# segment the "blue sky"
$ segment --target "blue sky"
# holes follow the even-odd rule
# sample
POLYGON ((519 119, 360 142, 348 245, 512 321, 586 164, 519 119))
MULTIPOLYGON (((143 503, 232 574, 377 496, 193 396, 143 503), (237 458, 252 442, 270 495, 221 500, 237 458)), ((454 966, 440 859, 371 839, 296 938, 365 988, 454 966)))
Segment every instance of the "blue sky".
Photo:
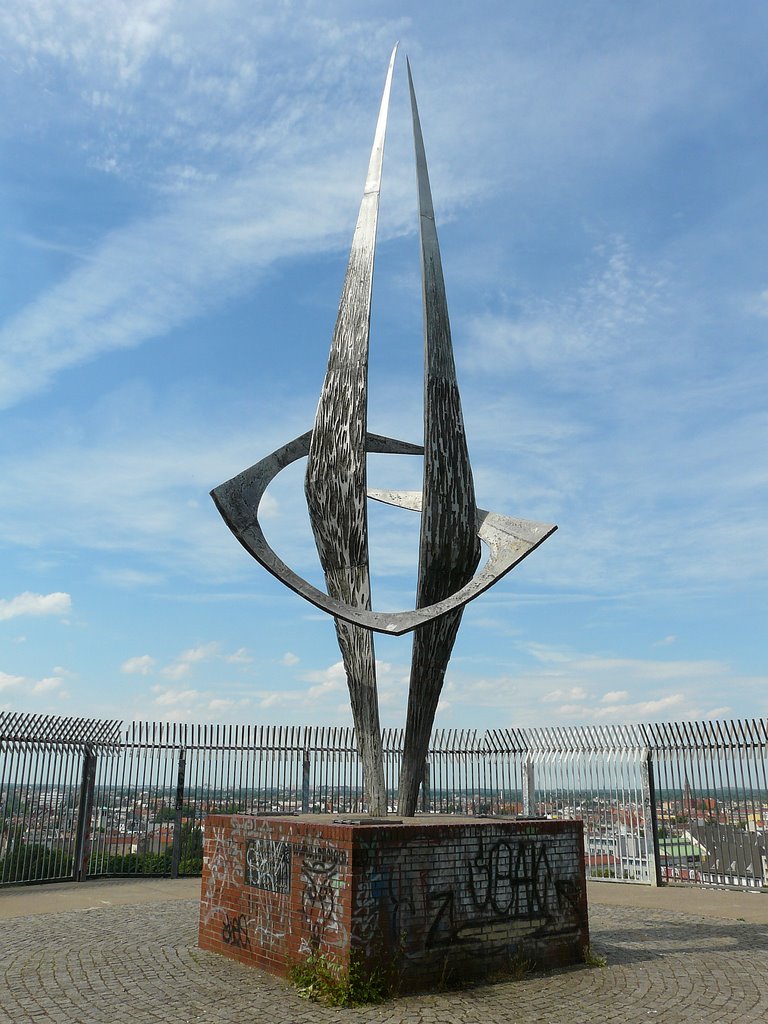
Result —
MULTIPOLYGON (((312 425, 389 53, 400 39, 385 160, 371 342, 370 429, 413 441, 421 437, 421 319, 415 184, 403 54, 411 57, 431 173, 463 405, 479 505, 560 526, 554 537, 465 613, 436 724, 447 729, 768 715, 765 604, 768 576, 766 429, 768 293, 768 78, 766 5, 668 2, 345 3, 13 0, 0 11, 0 221, 0 709, 115 718, 301 724, 347 724, 351 717, 331 621, 268 576, 232 538, 207 495, 211 489, 312 425)), ((419 521, 406 511, 371 507, 375 607, 412 606, 419 521)), ((321 578, 303 501, 301 465, 276 479, 267 496, 265 530, 286 562, 314 582, 321 578)), ((377 639, 382 721, 404 724, 410 637, 377 639)), ((419 460, 377 456, 369 464, 371 486, 419 487, 419 460)))

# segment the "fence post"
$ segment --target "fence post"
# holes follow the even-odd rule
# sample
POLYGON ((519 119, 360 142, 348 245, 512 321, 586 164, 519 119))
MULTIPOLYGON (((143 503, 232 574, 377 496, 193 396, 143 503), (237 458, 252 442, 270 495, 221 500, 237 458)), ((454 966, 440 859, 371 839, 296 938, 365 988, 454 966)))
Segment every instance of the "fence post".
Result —
POLYGON ((175 812, 171 867, 171 878, 178 878, 181 854, 182 836, 182 820, 185 792, 186 748, 180 747, 179 756, 175 805, 175 812))
MULTIPOLYGON (((658 887, 664 884, 661 866, 659 846, 659 837, 656 796, 655 773, 652 750, 648 747, 643 763, 644 774, 649 798, 651 825, 651 830, 650 840, 653 866, 651 876, 651 885, 658 887)), ((646 838, 648 835, 648 829, 646 825, 646 838)))
POLYGON ((97 757, 91 747, 85 747, 84 752, 79 795, 75 850, 73 862, 73 881, 82 882, 87 881, 90 850, 91 824, 95 784, 97 757))
POLYGON ((303 753, 302 772, 302 786, 301 805, 302 813, 309 813, 310 799, 310 778, 311 764, 309 751, 306 748, 303 753))
POLYGON ((429 760, 425 759, 423 767, 421 786, 421 813, 430 813, 431 807, 431 770, 429 760))
POLYGON ((523 765, 522 789, 523 807, 523 814, 527 816, 533 815, 534 812, 533 807, 535 800, 535 778, 534 763, 532 757, 528 754, 523 765))

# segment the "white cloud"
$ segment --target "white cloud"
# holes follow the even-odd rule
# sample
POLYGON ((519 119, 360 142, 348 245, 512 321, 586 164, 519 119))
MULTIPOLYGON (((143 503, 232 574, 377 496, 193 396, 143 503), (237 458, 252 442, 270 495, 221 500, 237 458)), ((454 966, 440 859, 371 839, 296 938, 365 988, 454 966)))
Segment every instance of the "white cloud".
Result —
POLYGON ((24 676, 11 675, 7 673, 0 671, 0 691, 14 687, 21 686, 25 681, 24 676))
POLYGON ((17 696, 23 695, 35 698, 56 692, 59 697, 66 697, 70 695, 61 689, 64 681, 61 676, 55 675, 37 680, 25 676, 13 675, 0 671, 0 692, 7 690, 16 690, 21 692, 17 696))
POLYGON ((290 667, 297 665, 300 661, 300 658, 291 652, 287 652, 283 654, 280 660, 280 664, 290 667))
POLYGON ((322 670, 314 670, 303 673, 302 678, 307 681, 316 684, 307 689, 307 699, 315 701, 329 694, 346 690, 346 673, 343 662, 339 661, 322 670))
POLYGON ((617 356, 620 352, 622 371, 633 356, 631 347, 639 329, 652 317, 656 320, 664 307, 664 281, 659 275, 637 265, 626 240, 617 236, 598 246, 595 255, 600 266, 589 279, 570 294, 560 297, 556 307, 544 299, 531 300, 515 317, 485 313, 469 318, 466 324, 470 344, 466 347, 463 368, 467 373, 475 373, 482 368, 493 371, 530 368, 546 368, 548 374, 567 375, 572 381, 574 373, 586 365, 591 375, 614 371, 618 364, 617 356))
POLYGON ((635 723, 644 721, 699 720, 727 715, 731 709, 721 704, 723 694, 737 692, 756 709, 760 707, 768 688, 768 677, 745 675, 723 661, 621 659, 538 645, 522 654, 514 668, 501 675, 478 676, 471 673, 472 659, 465 659, 449 668, 444 696, 450 702, 453 721, 465 720, 471 709, 474 720, 481 722, 492 713, 495 722, 510 720, 521 726, 548 724, 635 723))
POLYGON ((145 655, 135 656, 126 660, 121 664, 120 669, 121 673, 129 674, 148 675, 153 669, 156 663, 156 659, 146 653, 145 655))
POLYGON ((267 709, 290 706, 294 705, 301 700, 301 694, 282 691, 276 691, 266 692, 262 691, 257 695, 258 699, 258 706, 262 709, 267 709))
MULTIPOLYGON (((175 409, 170 413, 147 407, 135 393, 112 392, 109 398, 122 425, 105 430, 100 410, 91 411, 99 431, 88 429, 79 442, 70 440, 77 427, 60 431, 70 439, 41 440, 33 458, 15 451, 0 454, 0 468, 5 484, 0 495, 0 531, 10 543, 35 549, 44 534, 51 551, 72 547, 97 553, 116 552, 135 558, 147 555, 146 568, 128 570, 100 570, 98 576, 107 583, 133 587, 158 583, 166 575, 181 572, 205 573, 206 578, 250 576, 252 563, 224 527, 210 501, 190 510, 179 496, 196 497, 253 462, 253 450, 266 452, 305 429, 307 423, 289 408, 257 429, 232 428, 227 422, 201 430, 199 421, 193 425, 187 409, 175 409), (51 513, 51 494, 55 494, 55 513, 51 513)), ((296 522, 293 514, 283 513, 275 533, 278 539, 296 522)), ((261 504, 267 512, 276 507, 276 497, 268 493, 261 504)), ((310 551, 310 531, 302 550, 310 551)), ((286 482, 275 481, 278 495, 286 482)))
POLYGON ((609 691, 603 694, 600 701, 605 704, 615 704, 627 701, 629 694, 625 689, 620 691, 609 691))
MULTIPOLYGON (((683 693, 679 692, 665 695, 653 700, 649 700, 624 703, 612 702, 608 706, 591 709, 591 714, 597 719, 611 718, 619 722, 630 723, 663 717, 677 717, 682 709, 686 718, 694 717, 690 704, 690 696, 683 693)), ((572 714, 583 713, 583 707, 578 711, 568 712, 572 714)))
MULTIPOLYGON (((86 250, 78 268, 20 311, 5 328, 7 360, 0 402, 11 403, 47 385, 55 374, 101 353, 155 339, 253 281, 253 275, 284 258, 333 247, 348 236, 365 159, 389 44, 418 17, 320 16, 313 5, 298 4, 264 13, 198 8, 192 17, 182 5, 151 3, 137 15, 120 4, 97 16, 64 4, 46 4, 6 24, 14 73, 7 76, 13 108, 36 96, 35 114, 50 130, 63 122, 74 146, 102 170, 162 190, 168 199, 157 214, 117 228, 86 250), (42 88, 47 66, 59 68, 61 90, 42 88)), ((432 168, 443 215, 481 193, 540 187, 547 170, 559 182, 564 159, 571 173, 634 147, 643 153, 681 101, 696 96, 699 111, 704 107, 707 59, 689 39, 685 63, 663 32, 633 42, 616 39, 609 52, 587 53, 568 39, 548 43, 545 56, 533 57, 521 40, 489 34, 479 70, 475 51, 456 41, 437 56, 422 51, 412 30, 421 62, 420 94, 431 125, 432 168), (515 123, 515 147, 498 124, 515 123), (468 152, 485 154, 466 173, 468 152)), ((607 311, 600 324, 610 329, 643 316, 644 299, 619 247, 582 303, 602 302, 607 311)), ((386 168, 392 233, 413 229, 410 160, 406 163, 407 125, 394 115, 388 145, 393 157, 386 168)), ((406 105, 404 89, 392 102, 406 105)))
POLYGON ((200 696, 199 691, 192 689, 181 691, 167 689, 157 688, 157 695, 154 701, 157 706, 164 707, 194 704, 200 696))
POLYGON ((675 643, 677 639, 676 635, 671 634, 666 636, 662 639, 654 643, 654 647, 670 646, 675 643))
POLYGON ((211 712, 216 713, 228 711, 235 705, 235 701, 231 699, 221 698, 218 698, 208 701, 208 708, 211 712))
POLYGON ((747 300, 745 304, 747 312, 754 314, 761 317, 768 317, 768 288, 763 290, 756 296, 750 296, 747 300))
POLYGON ((208 659, 216 653, 219 645, 215 642, 209 642, 209 643, 185 650, 179 657, 179 661, 192 664, 208 659))
MULTIPOLYGON (((377 659, 375 665, 379 708, 382 725, 388 727, 404 725, 407 700, 407 690, 410 671, 408 666, 377 659)), ((345 722, 350 721, 351 712, 348 699, 333 705, 328 704, 327 699, 336 694, 348 694, 347 679, 343 661, 338 661, 325 668, 302 672, 301 679, 312 684, 304 693, 297 693, 296 697, 303 703, 313 703, 324 709, 327 714, 332 714, 337 720, 340 715, 345 722)))
POLYGON ((163 676, 173 680, 177 680, 186 677, 189 673, 193 665, 212 658, 218 651, 218 643, 212 642, 185 650, 170 664, 160 670, 163 676))
POLYGON ((160 671, 165 678, 173 680, 178 680, 186 677, 190 671, 190 664, 185 662, 176 662, 162 668, 160 671))
POLYGON ((287 171, 279 171, 274 179, 232 184, 206 199, 185 200, 175 212, 115 231, 93 252, 91 260, 0 327, 1 372, 0 408, 7 407, 46 386, 59 371, 89 361, 102 353, 135 345, 160 336, 206 310, 207 306, 231 293, 247 268, 252 273, 263 268, 277 255, 287 256, 328 244, 343 217, 341 208, 331 206, 322 213, 309 202, 303 210, 294 208, 302 189, 286 189, 287 171))
POLYGON ((253 657, 248 652, 246 648, 242 647, 231 654, 225 656, 224 660, 232 664, 249 664, 253 662, 253 657))
POLYGON ((102 569, 98 571, 97 575, 100 580, 121 587, 128 589, 150 586, 156 586, 164 581, 164 577, 161 573, 142 571, 134 569, 125 568, 121 569, 102 569))
POLYGON ((52 691, 60 689, 63 682, 62 678, 54 677, 47 677, 33 684, 31 692, 36 695, 48 693, 52 691))
POLYGON ((585 699, 588 695, 586 690, 580 686, 576 686, 568 689, 557 689, 549 692, 542 696, 541 700, 546 703, 560 702, 564 699, 579 700, 585 699))
POLYGON ((171 685, 157 685, 152 688, 155 713, 159 719, 170 722, 215 723, 242 723, 253 702, 252 696, 223 696, 215 690, 200 688, 181 688, 171 685))
POLYGON ((72 604, 70 594, 61 592, 57 592, 44 595, 30 592, 25 592, 15 597, 4 600, 0 598, 0 620, 7 620, 22 616, 65 615, 71 611, 72 604))

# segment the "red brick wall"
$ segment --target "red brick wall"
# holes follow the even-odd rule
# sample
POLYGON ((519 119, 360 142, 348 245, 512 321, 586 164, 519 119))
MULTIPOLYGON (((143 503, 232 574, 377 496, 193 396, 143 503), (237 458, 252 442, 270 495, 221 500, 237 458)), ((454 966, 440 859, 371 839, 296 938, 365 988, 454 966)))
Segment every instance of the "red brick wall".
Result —
POLYGON ((409 819, 402 825, 339 825, 328 816, 264 818, 237 815, 209 817, 206 822, 199 941, 200 946, 285 975, 292 964, 315 951, 347 965, 350 953, 393 974, 403 989, 426 987, 453 974, 464 977, 504 968, 511 960, 524 959, 545 967, 581 961, 588 939, 582 822, 481 820, 438 817, 409 819))
POLYGON ((347 964, 349 953, 352 828, 288 818, 213 815, 206 819, 205 828, 199 940, 200 946, 284 975, 293 963, 315 950, 347 964))

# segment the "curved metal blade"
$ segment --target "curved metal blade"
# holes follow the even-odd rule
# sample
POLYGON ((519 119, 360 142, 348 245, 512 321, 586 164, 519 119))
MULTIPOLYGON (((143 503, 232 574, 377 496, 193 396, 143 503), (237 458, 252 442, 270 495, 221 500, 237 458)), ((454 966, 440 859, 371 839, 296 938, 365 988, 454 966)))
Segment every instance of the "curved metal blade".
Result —
MULTIPOLYGON (((329 595, 340 602, 363 609, 371 609, 366 486, 367 381, 372 281, 385 134, 396 46, 391 54, 364 190, 354 234, 330 351, 328 367, 316 414, 305 479, 305 491, 310 519, 329 595)), ((336 617, 336 633, 346 671, 353 716, 365 772, 371 813, 386 813, 387 808, 382 759, 373 641, 370 631, 336 617)))
MULTIPOLYGON (((425 453, 417 599, 417 608, 430 607, 466 590, 480 559, 480 544, 476 532, 475 497, 455 369, 443 275, 422 133, 410 66, 408 62, 419 205, 425 350, 424 437, 425 453)), ((414 635, 408 706, 398 802, 399 811, 408 815, 414 813, 423 764, 445 673, 462 615, 460 608, 417 629, 414 635)))

